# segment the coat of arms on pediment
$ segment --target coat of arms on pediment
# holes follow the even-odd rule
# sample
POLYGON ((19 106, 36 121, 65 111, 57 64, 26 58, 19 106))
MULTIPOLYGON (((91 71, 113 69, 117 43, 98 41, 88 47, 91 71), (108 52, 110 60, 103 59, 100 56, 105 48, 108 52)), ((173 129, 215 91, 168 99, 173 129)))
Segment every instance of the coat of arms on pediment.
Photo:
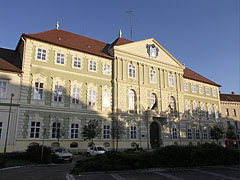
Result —
POLYGON ((154 44, 148 44, 146 45, 147 51, 147 52, 149 55, 149 57, 153 58, 157 58, 159 49, 158 50, 158 46, 157 48, 154 44))

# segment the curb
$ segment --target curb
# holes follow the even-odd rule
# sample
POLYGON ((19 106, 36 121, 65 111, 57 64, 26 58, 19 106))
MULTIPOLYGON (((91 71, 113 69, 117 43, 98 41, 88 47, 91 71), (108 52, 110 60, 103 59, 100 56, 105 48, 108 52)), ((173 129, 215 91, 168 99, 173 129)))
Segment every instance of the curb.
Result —
POLYGON ((16 169, 28 167, 43 167, 56 166, 56 164, 52 164, 54 163, 50 164, 40 164, 32 165, 20 166, 16 166, 4 168, 1 168, 0 171, 8 170, 12 169, 16 169))

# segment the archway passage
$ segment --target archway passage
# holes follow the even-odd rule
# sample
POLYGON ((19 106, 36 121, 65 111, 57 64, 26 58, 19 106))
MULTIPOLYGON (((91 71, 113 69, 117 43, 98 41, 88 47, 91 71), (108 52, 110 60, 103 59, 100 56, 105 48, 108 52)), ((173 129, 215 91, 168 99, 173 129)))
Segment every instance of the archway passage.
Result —
POLYGON ((159 126, 156 122, 152 122, 150 126, 150 141, 151 147, 152 149, 156 149, 156 148, 160 147, 160 137, 159 126))

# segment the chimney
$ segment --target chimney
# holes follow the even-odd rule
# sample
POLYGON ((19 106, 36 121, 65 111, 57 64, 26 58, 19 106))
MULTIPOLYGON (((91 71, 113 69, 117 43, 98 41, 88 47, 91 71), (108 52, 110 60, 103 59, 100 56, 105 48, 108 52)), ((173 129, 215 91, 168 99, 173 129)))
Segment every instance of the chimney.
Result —
POLYGON ((235 93, 236 92, 232 91, 232 95, 235 95, 235 93))

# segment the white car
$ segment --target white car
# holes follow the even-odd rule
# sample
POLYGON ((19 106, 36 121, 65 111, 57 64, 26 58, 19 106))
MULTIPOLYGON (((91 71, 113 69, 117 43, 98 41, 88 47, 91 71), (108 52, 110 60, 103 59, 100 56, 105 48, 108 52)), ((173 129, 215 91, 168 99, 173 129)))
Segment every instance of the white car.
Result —
POLYGON ((87 151, 87 154, 93 156, 97 155, 98 154, 103 154, 107 151, 106 150, 103 146, 91 146, 93 147, 89 147, 87 151))
POLYGON ((53 148, 52 151, 52 161, 55 162, 64 162, 69 161, 67 162, 72 162, 73 158, 73 155, 72 154, 68 152, 68 150, 62 147, 56 147, 58 148, 53 148))

